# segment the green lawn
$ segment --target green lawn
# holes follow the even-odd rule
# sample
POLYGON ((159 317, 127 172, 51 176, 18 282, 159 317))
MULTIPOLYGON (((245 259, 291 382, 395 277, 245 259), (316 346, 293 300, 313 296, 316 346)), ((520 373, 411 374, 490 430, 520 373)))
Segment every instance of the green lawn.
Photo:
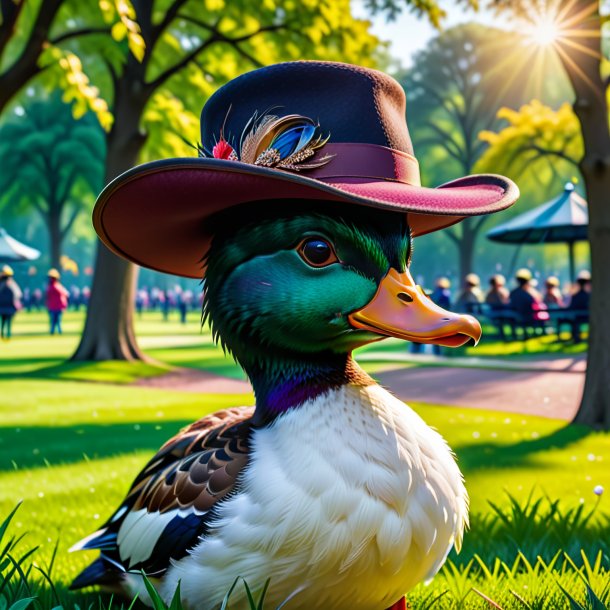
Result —
MULTIPOLYGON (((125 385, 139 376, 161 374, 173 366, 197 367, 229 376, 242 377, 240 369, 215 346, 207 332, 200 332, 197 313, 186 324, 160 321, 160 314, 149 314, 136 324, 141 346, 164 365, 109 363, 101 365, 79 365, 61 364, 75 347, 83 316, 70 312, 65 322, 65 336, 46 337, 46 318, 41 314, 22 314, 16 319, 14 340, 0 345, 0 515, 6 515, 20 499, 24 501, 10 528, 17 534, 28 531, 27 544, 40 546, 35 560, 42 565, 49 561, 56 541, 60 544, 53 578, 62 588, 96 553, 66 554, 67 547, 102 524, 121 499, 132 479, 151 454, 170 436, 197 417, 226 406, 252 403, 251 395, 187 394, 125 385)), ((610 435, 556 421, 519 415, 428 405, 412 405, 428 423, 441 431, 458 456, 472 501, 473 531, 465 540, 464 561, 479 551, 486 534, 485 523, 490 510, 488 500, 508 506, 508 492, 523 503, 532 489, 552 500, 559 499, 563 508, 595 505, 594 486, 601 485, 610 491, 610 435)), ((606 543, 610 532, 608 493, 602 496, 593 521, 605 524, 606 543)), ((450 582, 451 574, 446 572, 434 582, 450 582)), ((369 366, 372 373, 384 367, 378 360, 369 366)))

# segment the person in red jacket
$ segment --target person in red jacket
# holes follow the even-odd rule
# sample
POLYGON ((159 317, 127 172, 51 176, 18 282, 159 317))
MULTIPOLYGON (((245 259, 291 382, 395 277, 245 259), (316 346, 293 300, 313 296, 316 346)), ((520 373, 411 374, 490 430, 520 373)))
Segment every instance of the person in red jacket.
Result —
POLYGON ((60 275, 57 269, 51 268, 47 275, 49 281, 46 292, 46 304, 50 319, 50 334, 54 335, 56 331, 59 335, 62 333, 61 324, 61 319, 63 311, 67 308, 69 292, 60 282, 60 275))

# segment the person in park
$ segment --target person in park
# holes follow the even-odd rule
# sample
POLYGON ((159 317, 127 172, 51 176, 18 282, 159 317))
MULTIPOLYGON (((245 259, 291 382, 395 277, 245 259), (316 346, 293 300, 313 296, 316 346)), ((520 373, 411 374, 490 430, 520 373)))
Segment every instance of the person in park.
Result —
POLYGON ((549 276, 545 282, 545 286, 544 303, 550 308, 564 308, 566 305, 560 289, 560 280, 555 276, 549 276))
POLYGON ((54 335, 55 333, 62 334, 61 322, 63 313, 68 306, 69 296, 69 291, 60 283, 60 274, 57 269, 53 268, 47 273, 48 283, 46 293, 46 305, 50 320, 50 334, 54 335))
POLYGON ((12 330, 12 321, 14 316, 22 307, 21 298, 22 300, 22 292, 14 278, 14 273, 12 268, 5 264, 0 271, 0 335, 3 340, 7 341, 11 338, 12 330))
POLYGON ((510 294, 506 287, 506 280, 504 276, 500 274, 494 274, 489 281, 490 288, 485 297, 485 302, 489 307, 490 311, 489 315, 495 326, 499 336, 502 341, 506 341, 505 324, 511 327, 513 338, 515 331, 512 317, 506 313, 510 303, 510 294))
POLYGON ((457 300, 456 305, 459 310, 468 313, 478 313, 480 310, 480 306, 483 301, 483 295, 480 286, 480 279, 478 275, 474 273, 468 273, 464 279, 464 288, 457 300))
POLYGON ((196 422, 167 442, 139 474, 123 502, 99 530, 72 548, 101 550, 101 555, 74 580, 73 588, 100 584, 149 602, 141 573, 150 574, 166 604, 177 595, 188 610, 217 610, 231 587, 230 608, 248 608, 246 589, 232 584, 241 576, 258 597, 267 582, 265 606, 273 609, 284 603, 292 610, 404 610, 404 593, 440 570, 451 548, 460 546, 467 517, 467 495, 461 474, 446 442, 411 409, 373 381, 352 358, 353 348, 389 337, 453 347, 479 342, 481 327, 472 316, 452 313, 433 303, 411 275, 412 239, 457 223, 465 217, 501 211, 516 201, 518 189, 510 180, 496 175, 467 176, 433 189, 422 187, 405 120, 405 91, 393 78, 374 70, 332 62, 294 62, 264 67, 231 80, 208 99, 203 109, 200 158, 159 160, 133 169, 116 179, 97 199, 93 224, 104 243, 114 252, 141 265, 186 277, 205 278, 204 315, 217 339, 244 369, 254 388, 255 406, 225 409, 196 422))
POLYGON ((506 287, 506 280, 504 276, 500 274, 494 274, 489 281, 490 288, 485 297, 485 303, 489 305, 492 310, 500 310, 505 309, 510 302, 510 294, 506 287))
POLYGON ((588 323, 591 287, 591 273, 587 270, 583 270, 578 273, 576 280, 577 290, 572 296, 567 310, 578 313, 572 318, 572 340, 576 343, 580 343, 582 339, 581 334, 581 326, 588 323))
POLYGON ((525 267, 516 271, 515 278, 517 285, 510 293, 510 308, 518 314, 520 325, 522 326, 525 338, 529 337, 527 329, 532 328, 538 331, 542 331, 544 327, 545 322, 549 320, 549 314, 540 294, 533 285, 533 279, 531 271, 525 267))

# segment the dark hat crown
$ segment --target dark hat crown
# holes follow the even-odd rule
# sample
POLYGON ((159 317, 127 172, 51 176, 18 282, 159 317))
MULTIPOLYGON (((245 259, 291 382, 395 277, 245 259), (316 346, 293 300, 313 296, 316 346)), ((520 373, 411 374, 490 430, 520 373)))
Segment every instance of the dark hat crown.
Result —
POLYGON ((273 114, 283 116, 292 114, 301 115, 319 123, 321 132, 329 135, 331 143, 362 143, 378 145, 413 154, 405 116, 405 94, 398 82, 389 76, 376 70, 335 62, 300 61, 273 65, 249 72, 229 82, 212 95, 203 108, 201 119, 201 141, 205 150, 211 151, 222 134, 233 147, 238 145, 241 134, 253 115, 273 114))

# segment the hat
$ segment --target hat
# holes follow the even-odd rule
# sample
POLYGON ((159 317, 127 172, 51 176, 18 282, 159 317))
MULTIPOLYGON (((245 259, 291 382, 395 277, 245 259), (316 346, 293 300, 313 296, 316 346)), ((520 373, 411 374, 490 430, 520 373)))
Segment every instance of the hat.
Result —
POLYGON ((53 268, 52 268, 48 271, 47 276, 47 277, 51 278, 58 279, 61 277, 59 272, 57 269, 53 268))
POLYGON ((479 286, 480 284, 480 279, 478 275, 474 273, 470 273, 465 276, 465 282, 470 285, 473 286, 479 286))
POLYGON ((526 268, 521 268, 515 273, 515 277, 516 279, 520 279, 526 281, 530 281, 532 278, 532 274, 530 270, 526 268))
POLYGON ((437 280, 436 284, 439 288, 446 289, 450 288, 451 284, 450 280, 446 277, 441 277, 437 280))
POLYGON ((201 261, 214 234, 208 219, 216 213, 243 204, 263 206, 273 201, 290 209, 290 200, 324 200, 330 212, 335 202, 405 213, 414 237, 455 224, 465 217, 501 211, 514 203, 519 194, 516 184, 498 175, 477 175, 461 178, 434 188, 422 188, 405 116, 405 94, 398 81, 376 70, 334 62, 303 61, 277 64, 249 72, 227 83, 209 98, 202 111, 200 157, 161 160, 140 165, 119 176, 105 188, 97 200, 93 215, 94 227, 104 243, 116 254, 149 268, 189 277, 203 277, 204 265, 201 261))
POLYGON ((557 287, 560 286, 560 282, 558 278, 554 276, 549 276, 546 280, 546 285, 551 286, 557 287))
POLYGON ((5 265, 1 268, 0 273, 0 277, 10 277, 14 275, 14 271, 9 265, 5 265))
POLYGON ((577 274, 576 281, 587 282, 591 281, 591 273, 587 270, 582 270, 577 274))
POLYGON ((494 274, 490 279, 490 283, 491 283, 497 286, 503 286, 506 284, 506 280, 504 276, 501 274, 494 274))

